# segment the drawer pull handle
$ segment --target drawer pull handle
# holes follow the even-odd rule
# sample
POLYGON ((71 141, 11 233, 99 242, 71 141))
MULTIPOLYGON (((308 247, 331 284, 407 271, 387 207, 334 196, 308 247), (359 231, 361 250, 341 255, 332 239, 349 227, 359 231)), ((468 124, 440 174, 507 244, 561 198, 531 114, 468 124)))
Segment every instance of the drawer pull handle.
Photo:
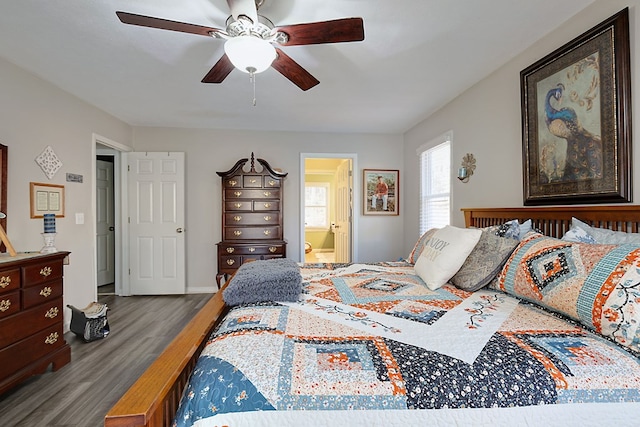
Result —
POLYGON ((227 182, 229 183, 229 185, 233 187, 237 185, 238 182, 235 180, 231 180, 227 182))
POLYGON ((9 276, 2 276, 0 279, 0 288, 4 288, 9 286, 11 283, 11 277, 9 276))
POLYGON ((272 217, 267 215, 268 216, 265 216, 263 217, 265 221, 269 221, 273 218, 272 217))
POLYGON ((269 246, 269 250, 271 253, 275 253, 277 251, 277 247, 272 247, 274 246, 270 247, 269 246))
POLYGON ((3 312, 8 311, 11 305, 11 300, 7 300, 9 299, 0 301, 0 312, 3 312))
POLYGON ((273 186, 275 186, 276 182, 275 180, 269 180, 268 183, 268 185, 273 186))
POLYGON ((52 332, 54 333, 49 334, 45 340, 45 343, 48 344, 54 344, 58 339, 58 333, 56 332, 52 332))
POLYGON ((264 203, 264 208, 270 208, 272 206, 271 203, 264 203))
POLYGON ((233 265, 235 262, 236 261, 232 259, 228 259, 226 262, 229 266, 233 265))
POLYGON ((265 236, 269 236, 271 234, 271 230, 264 230, 263 233, 265 236))
POLYGON ((52 293, 52 288, 47 286, 41 290, 39 294, 44 297, 49 297, 52 293))
POLYGON ((40 275, 44 277, 49 277, 47 276, 51 275, 52 271, 51 267, 47 266, 45 267, 43 267, 40 271, 40 275))
POLYGON ((268 191, 266 191, 263 193, 265 197, 270 197, 272 193, 268 191))
POLYGON ((254 184, 258 181, 255 179, 251 179, 248 181, 252 184, 254 184))
POLYGON ((236 236, 240 236, 242 233, 242 231, 238 230, 236 230, 232 233, 236 236))
POLYGON ((233 253, 235 249, 233 247, 229 247, 227 249, 226 247, 226 251, 230 254, 233 253))
POLYGON ((242 203, 235 203, 235 208, 239 208, 238 209, 242 207, 242 203))
POLYGON ((242 194, 242 192, 241 191, 237 191, 233 193, 236 197, 240 197, 242 194))
POLYGON ((57 307, 52 307, 46 312, 44 316, 47 318, 53 319, 54 318, 58 316, 59 311, 57 307))
POLYGON ((256 249, 254 247, 250 247, 249 250, 249 252, 253 253, 253 251, 254 253, 256 249))
POLYGON ((242 216, 235 216, 233 217, 234 221, 238 222, 242 220, 242 216))

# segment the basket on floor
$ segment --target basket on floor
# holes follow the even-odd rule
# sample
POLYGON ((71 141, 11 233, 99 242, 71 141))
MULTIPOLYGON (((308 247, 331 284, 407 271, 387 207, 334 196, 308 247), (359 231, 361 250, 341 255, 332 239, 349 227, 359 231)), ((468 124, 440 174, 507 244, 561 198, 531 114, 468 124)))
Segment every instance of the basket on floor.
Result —
POLYGON ((93 302, 83 309, 79 309, 71 305, 67 305, 72 311, 70 330, 84 341, 89 342, 107 337, 110 331, 107 315, 108 308, 106 304, 93 302))

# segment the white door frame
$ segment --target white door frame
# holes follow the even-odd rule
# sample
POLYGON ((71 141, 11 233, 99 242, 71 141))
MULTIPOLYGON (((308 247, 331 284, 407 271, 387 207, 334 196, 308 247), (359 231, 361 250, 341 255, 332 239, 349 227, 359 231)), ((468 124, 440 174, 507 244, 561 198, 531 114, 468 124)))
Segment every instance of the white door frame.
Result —
POLYGON ((93 274, 95 298, 97 302, 97 232, 96 223, 97 219, 96 190, 96 154, 114 155, 114 191, 115 231, 114 235, 115 245, 115 294, 121 296, 130 296, 129 278, 128 274, 129 268, 129 257, 128 246, 121 243, 128 241, 127 213, 128 207, 126 193, 123 188, 127 189, 127 177, 126 168, 121 167, 126 164, 126 153, 134 150, 130 147, 125 145, 93 133, 91 181, 92 185, 92 210, 93 248, 94 252, 93 261, 93 274))
POLYGON ((301 153, 300 156, 300 213, 300 240, 299 255, 303 263, 305 258, 305 228, 304 224, 305 210, 305 160, 313 158, 338 158, 351 159, 353 170, 353 176, 351 224, 351 252, 351 262, 357 262, 358 258, 358 228, 357 224, 358 220, 358 203, 360 199, 359 191, 360 183, 357 162, 357 153, 301 153))

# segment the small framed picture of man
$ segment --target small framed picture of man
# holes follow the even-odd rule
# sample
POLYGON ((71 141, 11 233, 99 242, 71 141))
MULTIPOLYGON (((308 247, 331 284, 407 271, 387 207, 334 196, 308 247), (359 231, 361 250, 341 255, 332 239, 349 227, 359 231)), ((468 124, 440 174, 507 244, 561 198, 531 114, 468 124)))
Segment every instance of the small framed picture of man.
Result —
POLYGON ((399 215, 399 170, 385 170, 363 169, 363 215, 399 215))

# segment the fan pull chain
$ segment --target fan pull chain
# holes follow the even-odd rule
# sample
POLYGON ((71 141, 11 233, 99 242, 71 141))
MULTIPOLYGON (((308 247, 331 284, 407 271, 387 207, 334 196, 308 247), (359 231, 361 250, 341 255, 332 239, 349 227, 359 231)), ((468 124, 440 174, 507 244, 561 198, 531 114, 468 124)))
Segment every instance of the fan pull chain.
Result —
POLYGON ((250 81, 252 82, 253 86, 253 100, 252 104, 255 108, 256 104, 256 81, 255 74, 256 73, 252 72, 250 74, 250 81))

